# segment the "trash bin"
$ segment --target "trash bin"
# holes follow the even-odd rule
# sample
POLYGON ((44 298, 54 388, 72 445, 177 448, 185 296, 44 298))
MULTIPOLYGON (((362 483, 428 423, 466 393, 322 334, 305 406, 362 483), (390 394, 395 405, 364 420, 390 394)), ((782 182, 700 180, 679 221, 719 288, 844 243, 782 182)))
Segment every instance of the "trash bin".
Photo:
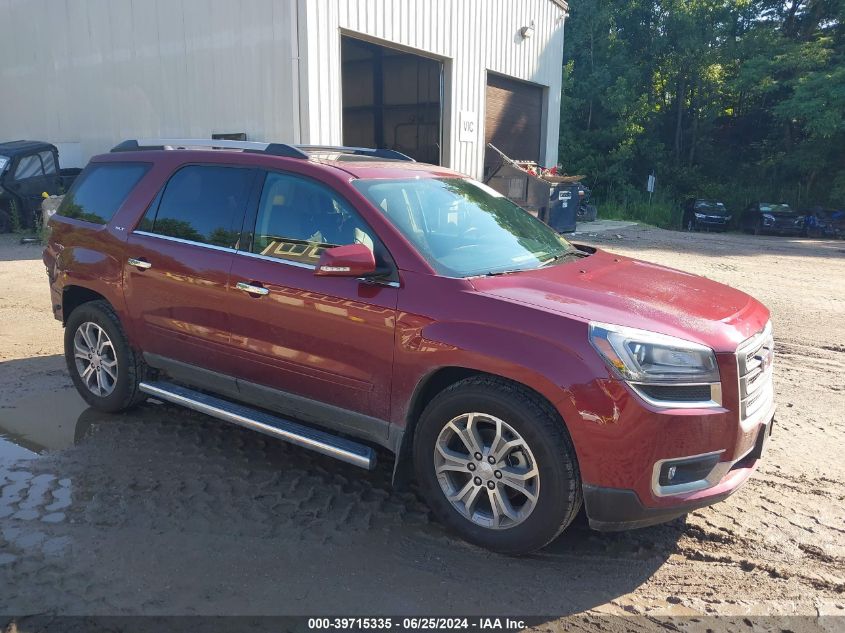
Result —
POLYGON ((542 172, 541 168, 533 161, 520 161, 511 159, 491 144, 487 145, 501 157, 500 163, 491 170, 485 181, 487 185, 505 196, 560 233, 575 231, 579 199, 577 182, 583 178, 579 176, 562 176, 542 172))
POLYGON ((576 228, 577 213, 579 205, 578 184, 561 182, 556 184, 551 188, 549 209, 547 216, 544 220, 548 225, 559 233, 574 232, 576 228))

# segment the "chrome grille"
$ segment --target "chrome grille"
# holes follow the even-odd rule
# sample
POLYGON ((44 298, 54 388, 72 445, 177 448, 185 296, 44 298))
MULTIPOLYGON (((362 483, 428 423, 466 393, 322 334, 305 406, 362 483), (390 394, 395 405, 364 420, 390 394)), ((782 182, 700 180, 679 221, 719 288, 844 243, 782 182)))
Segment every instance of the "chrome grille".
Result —
POLYGON ((770 322, 764 329, 741 345, 737 352, 740 404, 740 419, 744 421, 765 410, 773 399, 772 366, 774 351, 774 342, 770 322))

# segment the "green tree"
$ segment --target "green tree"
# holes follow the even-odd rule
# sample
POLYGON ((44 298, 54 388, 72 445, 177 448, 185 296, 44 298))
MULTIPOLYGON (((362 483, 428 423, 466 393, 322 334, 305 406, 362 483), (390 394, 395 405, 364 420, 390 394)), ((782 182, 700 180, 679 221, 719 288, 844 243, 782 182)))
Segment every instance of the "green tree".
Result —
POLYGON ((845 0, 795 0, 785 3, 761 0, 587 0, 574 6, 567 27, 562 103, 560 162, 568 173, 584 173, 599 202, 624 207, 642 200, 646 176, 654 169, 666 202, 688 196, 719 197, 735 209, 756 198, 790 202, 795 205, 845 205, 845 0))

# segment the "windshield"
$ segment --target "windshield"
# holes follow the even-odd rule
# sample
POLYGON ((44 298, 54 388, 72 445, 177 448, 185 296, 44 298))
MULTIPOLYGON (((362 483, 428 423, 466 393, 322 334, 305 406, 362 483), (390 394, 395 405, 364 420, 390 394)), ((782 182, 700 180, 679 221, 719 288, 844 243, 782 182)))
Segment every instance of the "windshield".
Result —
POLYGON ((2 173, 5 169, 9 162, 9 158, 5 156, 1 155, 0 156, 0 173, 2 173))
POLYGON ((486 185, 467 179, 456 178, 450 179, 417 178, 405 180, 357 180, 352 183, 370 202, 382 211, 427 260, 439 274, 456 277, 496 274, 534 269, 580 252, 549 227, 486 185))
POLYGON ((792 209, 790 208, 788 204, 780 204, 764 203, 760 203, 759 207, 761 212, 776 213, 793 213, 792 209))
POLYGON ((695 202, 695 209, 701 211, 719 214, 724 214, 728 211, 723 203, 719 202, 704 200, 700 200, 695 202))

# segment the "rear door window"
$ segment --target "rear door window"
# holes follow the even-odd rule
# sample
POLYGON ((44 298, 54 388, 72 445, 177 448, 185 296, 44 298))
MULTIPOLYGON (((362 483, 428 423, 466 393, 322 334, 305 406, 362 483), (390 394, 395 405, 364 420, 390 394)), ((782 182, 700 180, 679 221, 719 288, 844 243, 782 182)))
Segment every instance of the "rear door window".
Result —
POLYGON ((149 168, 150 164, 134 163, 104 163, 91 165, 79 176, 57 211, 58 215, 101 224, 108 223, 149 168))
POLYGON ((138 228, 145 232, 199 243, 231 248, 237 247, 251 185, 255 173, 253 169, 212 165, 194 165, 181 168, 172 176, 145 216, 138 228))

